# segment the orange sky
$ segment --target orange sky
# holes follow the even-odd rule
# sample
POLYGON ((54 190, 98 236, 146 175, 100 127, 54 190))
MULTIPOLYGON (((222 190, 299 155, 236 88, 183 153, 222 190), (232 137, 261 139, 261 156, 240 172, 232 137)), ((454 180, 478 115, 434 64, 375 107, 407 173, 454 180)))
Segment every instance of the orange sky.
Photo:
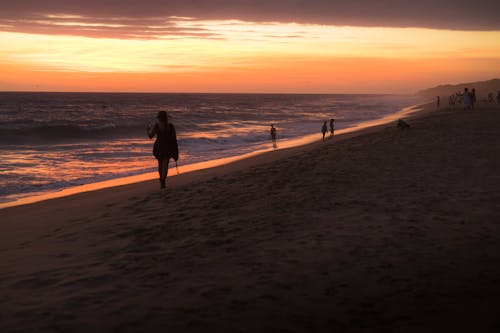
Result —
MULTIPOLYGON (((500 31, 462 31, 410 28, 342 27, 337 26, 287 23, 256 23, 232 20, 220 21, 180 19, 176 21, 177 28, 203 31, 207 35, 193 36, 155 36, 151 38, 101 38, 70 35, 25 33, 0 31, 0 90, 164 92, 281 92, 312 93, 412 93, 419 89, 443 83, 455 83, 500 77, 500 31)), ((82 24, 74 17, 75 22, 64 21, 65 26, 82 24)))

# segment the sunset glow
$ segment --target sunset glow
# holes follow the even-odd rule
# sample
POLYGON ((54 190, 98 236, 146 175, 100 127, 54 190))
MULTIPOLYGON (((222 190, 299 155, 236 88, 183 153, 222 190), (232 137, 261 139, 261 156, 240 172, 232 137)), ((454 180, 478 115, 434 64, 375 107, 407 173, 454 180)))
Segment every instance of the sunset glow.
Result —
POLYGON ((0 90, 83 91, 217 92, 409 92, 438 83, 484 79, 500 76, 500 31, 463 31, 420 28, 361 27, 271 22, 267 23, 246 22, 239 20, 199 20, 183 17, 170 17, 166 20, 152 19, 149 25, 138 29, 123 19, 116 21, 89 21, 79 15, 50 14, 41 19, 24 22, 36 26, 40 33, 10 31, 11 21, 4 21, 0 27, 0 74, 0 90))

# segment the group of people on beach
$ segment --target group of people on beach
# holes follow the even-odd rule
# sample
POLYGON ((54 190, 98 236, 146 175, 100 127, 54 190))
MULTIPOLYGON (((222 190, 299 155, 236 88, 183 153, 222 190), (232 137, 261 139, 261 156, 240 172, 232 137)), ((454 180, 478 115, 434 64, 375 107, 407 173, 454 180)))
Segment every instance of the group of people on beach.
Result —
MULTIPOLYGON (((493 103, 494 102, 493 93, 494 92, 490 92, 488 95, 488 101, 489 103, 493 103)), ((500 104, 500 89, 497 93, 496 99, 498 104, 500 104)))
MULTIPOLYGON (((335 120, 336 119, 332 118, 330 120, 330 138, 332 138, 334 134, 334 129, 335 131, 334 124, 335 120)), ((322 136, 323 141, 325 140, 325 136, 328 130, 327 125, 327 121, 324 121, 321 132, 322 132, 323 138, 322 136)))
MULTIPOLYGON (((160 184, 160 188, 165 188, 168 171, 169 162, 171 158, 177 163, 179 157, 178 142, 177 144, 176 131, 174 125, 168 121, 168 116, 166 111, 160 111, 157 115, 157 121, 153 124, 149 124, 147 128, 147 134, 150 138, 157 137, 153 146, 153 154, 157 160, 158 164, 158 169, 160 184)), ((273 124, 271 124, 270 134, 273 146, 273 148, 277 148, 277 131, 273 124)), ((325 137, 328 130, 327 121, 324 121, 321 131, 323 136, 323 142, 325 137)), ((331 118, 330 121, 330 138, 333 137, 335 128, 334 125, 335 119, 331 118)))
MULTIPOLYGON (((277 144, 276 142, 277 138, 276 129, 272 123, 271 125, 270 134, 274 149, 275 148, 277 148, 277 144)), ((326 134, 328 131, 327 121, 324 121, 323 125, 321 129, 322 135, 322 139, 324 142, 326 134)), ((330 138, 334 136, 334 132, 335 128, 334 124, 335 120, 334 118, 331 118, 329 123, 330 127, 330 138)))
MULTIPOLYGON (((477 102, 476 91, 474 87, 470 92, 468 88, 464 88, 464 90, 462 93, 458 92, 454 94, 449 96, 449 105, 451 106, 455 106, 455 104, 463 104, 464 110, 469 110, 474 109, 474 104, 477 102)), ((437 107, 439 108, 440 103, 439 100, 439 95, 437 98, 437 107)))
MULTIPOLYGON (((449 105, 453 107, 457 104, 462 104, 465 111, 466 110, 473 110, 474 106, 477 101, 476 92, 475 88, 472 88, 470 92, 468 88, 464 88, 464 92, 458 92, 449 96, 449 105)), ((493 96, 494 96, 493 92, 488 93, 488 102, 493 104, 494 100, 493 96)), ((498 91, 496 98, 498 104, 500 104, 500 91, 498 91)), ((440 98, 441 97, 437 96, 436 104, 438 109, 440 105, 440 98)))

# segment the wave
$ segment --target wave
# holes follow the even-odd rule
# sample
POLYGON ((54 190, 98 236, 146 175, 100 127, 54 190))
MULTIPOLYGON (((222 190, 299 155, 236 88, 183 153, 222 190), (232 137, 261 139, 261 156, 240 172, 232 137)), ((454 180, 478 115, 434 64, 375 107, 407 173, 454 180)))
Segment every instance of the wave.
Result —
POLYGON ((182 136, 178 138, 179 143, 185 146, 192 147, 203 147, 222 146, 226 147, 243 145, 247 144, 260 143, 269 139, 269 134, 256 134, 252 134, 240 135, 231 135, 220 137, 215 137, 211 138, 201 135, 197 137, 190 136, 189 138, 183 138, 182 136))
POLYGON ((137 136, 145 136, 145 126, 117 126, 112 123, 108 123, 90 126, 80 126, 71 124, 67 125, 46 125, 29 127, 13 128, 0 128, 0 137, 3 144, 34 143, 61 142, 79 140, 84 139, 88 140, 137 136))

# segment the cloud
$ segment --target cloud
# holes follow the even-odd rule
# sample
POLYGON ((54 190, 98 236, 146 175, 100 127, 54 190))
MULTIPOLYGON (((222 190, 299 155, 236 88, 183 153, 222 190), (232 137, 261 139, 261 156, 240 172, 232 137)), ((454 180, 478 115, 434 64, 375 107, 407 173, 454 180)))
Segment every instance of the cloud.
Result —
POLYGON ((95 37, 144 38, 194 37, 207 38, 218 38, 209 32, 202 29, 179 27, 174 22, 180 18, 199 20, 226 20, 233 19, 252 22, 287 22, 336 25, 394 27, 418 27, 459 30, 500 30, 500 1, 496 0, 463 1, 435 0, 406 1, 402 0, 360 0, 354 1, 342 0, 242 0, 183 0, 179 1, 165 0, 75 0, 18 0, 0 2, 0 31, 33 32, 51 34, 72 34, 95 37))
POLYGON ((186 37, 195 38, 219 38, 219 36, 202 27, 179 23, 188 22, 191 20, 175 17, 157 18, 105 17, 91 17, 79 15, 57 14, 37 14, 24 18, 10 19, 0 19, 0 31, 47 34, 48 35, 74 35, 97 38, 102 37, 110 38, 157 39, 182 38, 186 37))

